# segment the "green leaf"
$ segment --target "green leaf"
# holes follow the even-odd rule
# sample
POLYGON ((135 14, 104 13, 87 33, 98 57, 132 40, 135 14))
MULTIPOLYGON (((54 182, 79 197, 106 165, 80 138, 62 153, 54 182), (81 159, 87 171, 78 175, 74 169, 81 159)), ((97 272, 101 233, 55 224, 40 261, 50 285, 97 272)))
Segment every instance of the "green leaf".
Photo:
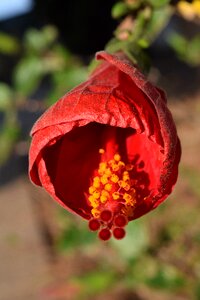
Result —
POLYGON ((10 126, 5 125, 3 129, 1 130, 0 135, 0 165, 1 165, 7 161, 11 154, 13 150, 13 148, 19 136, 19 128, 16 126, 10 126))
POLYGON ((148 0, 147 2, 151 4, 153 7, 158 8, 162 7, 168 4, 169 4, 170 0, 148 0))
POLYGON ((81 291, 80 296, 84 297, 85 296, 89 296, 96 295, 100 293, 101 293, 107 289, 113 284, 116 279, 115 275, 112 271, 102 272, 101 270, 97 270, 92 272, 91 272, 84 275, 83 277, 76 278, 73 280, 77 283, 82 287, 81 291))
POLYGON ((65 229, 58 238, 56 245, 57 250, 63 252, 70 251, 74 251, 74 249, 92 244, 96 239, 96 236, 91 233, 86 226, 78 227, 77 224, 71 223, 73 224, 68 224, 68 228, 65 229))
POLYGON ((14 84, 17 91, 26 96, 32 93, 37 87, 45 71, 42 64, 40 59, 37 57, 29 56, 31 57, 24 58, 17 66, 14 72, 14 84))
POLYGON ((11 89, 7 84, 1 83, 0 84, 0 111, 4 111, 8 110, 12 102, 13 94, 11 89))
POLYGON ((111 242, 113 245, 119 252, 121 256, 127 259, 131 259, 136 258, 142 254, 146 249, 148 247, 149 239, 148 241, 148 236, 146 228, 143 223, 139 220, 135 220, 135 221, 130 222, 127 227, 126 230, 127 233, 125 238, 119 241, 114 239, 113 238, 111 242))
POLYGON ((19 43, 16 38, 13 37, 5 33, 1 32, 0 33, 0 53, 6 54, 9 55, 15 54, 19 52, 20 47, 19 43))
POLYGON ((170 46, 171 46, 176 53, 179 58, 185 62, 193 66, 197 66, 200 65, 200 35, 198 35, 189 40, 185 38, 182 34, 175 32, 173 32, 168 38, 168 42, 170 46))
POLYGON ((40 30, 34 29, 30 29, 26 32, 24 40, 25 46, 29 51, 34 52, 39 54, 44 51, 49 50, 50 46, 56 39, 58 34, 56 28, 52 26, 47 26, 40 30))
POLYGON ((146 28, 144 33, 142 37, 141 38, 146 41, 149 45, 153 42, 165 27, 167 23, 168 23, 173 11, 172 10, 169 6, 166 6, 152 11, 152 15, 148 23, 148 27, 146 28))
POLYGON ((113 18, 116 19, 120 18, 128 13, 129 9, 127 5, 123 2, 117 2, 113 7, 111 13, 113 18))
POLYGON ((149 46, 149 42, 147 40, 143 39, 139 39, 138 41, 138 45, 142 48, 148 48, 149 46))
POLYGON ((164 266, 159 266, 155 274, 150 278, 146 280, 147 284, 151 286, 151 287, 163 289, 172 290, 182 287, 185 285, 185 281, 183 277, 174 267, 167 265, 162 265, 164 266))

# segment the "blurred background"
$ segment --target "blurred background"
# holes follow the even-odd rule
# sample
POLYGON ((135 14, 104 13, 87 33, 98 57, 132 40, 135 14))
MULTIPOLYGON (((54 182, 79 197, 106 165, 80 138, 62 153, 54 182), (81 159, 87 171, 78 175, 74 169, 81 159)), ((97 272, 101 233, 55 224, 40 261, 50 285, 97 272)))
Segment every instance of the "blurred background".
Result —
POLYGON ((76 299, 135 300, 174 300, 200 299, 200 220, 199 216, 200 204, 200 75, 200 22, 198 18, 186 17, 174 14, 167 25, 147 51, 151 61, 150 80, 166 90, 170 108, 176 123, 183 151, 179 178, 175 190, 168 200, 155 211, 129 224, 126 238, 121 241, 112 240, 107 243, 103 243, 97 239, 96 234, 89 232, 85 221, 68 213, 61 208, 41 190, 31 185, 27 175, 28 161, 29 133, 33 124, 43 111, 69 90, 87 78, 88 66, 96 51, 102 50, 111 37, 119 21, 111 19, 111 10, 116 1, 94 0, 56 0, 0 0, 0 202, 1 206, 0 215, 0 300, 72 300, 76 299))

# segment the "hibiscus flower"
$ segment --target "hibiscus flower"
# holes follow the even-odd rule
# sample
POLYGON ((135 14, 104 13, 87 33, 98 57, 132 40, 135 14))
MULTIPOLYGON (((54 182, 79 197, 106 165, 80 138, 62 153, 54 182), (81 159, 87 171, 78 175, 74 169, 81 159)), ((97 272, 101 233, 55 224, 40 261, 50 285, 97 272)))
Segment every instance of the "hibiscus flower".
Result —
POLYGON ((86 82, 81 84, 66 94, 43 114, 32 129, 32 143, 30 149, 30 160, 29 169, 32 182, 42 187, 60 204, 66 209, 88 220, 90 229, 98 232, 99 237, 103 240, 108 240, 112 235, 119 240, 125 236, 125 226, 131 221, 154 209, 167 198, 176 182, 180 157, 180 145, 173 119, 166 105, 166 98, 164 92, 151 84, 136 67, 121 53, 112 55, 103 51, 96 54, 96 58, 102 61, 86 82))

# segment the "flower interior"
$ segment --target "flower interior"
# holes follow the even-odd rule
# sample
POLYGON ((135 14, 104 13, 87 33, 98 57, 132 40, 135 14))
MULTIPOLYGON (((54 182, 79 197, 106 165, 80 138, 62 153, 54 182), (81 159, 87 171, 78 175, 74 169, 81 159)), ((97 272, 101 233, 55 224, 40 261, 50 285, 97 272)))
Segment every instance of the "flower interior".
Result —
POLYGON ((145 134, 137 134, 134 129, 126 128, 121 128, 93 123, 91 123, 86 126, 81 127, 73 130, 45 149, 42 154, 44 158, 47 174, 44 179, 51 188, 50 193, 56 197, 60 204, 71 211, 80 215, 89 221, 89 226, 90 230, 98 232, 98 235, 101 240, 107 240, 112 236, 117 239, 122 239, 125 235, 125 228, 128 222, 139 217, 150 210, 152 206, 151 195, 156 188, 159 181, 159 174, 163 159, 162 147, 148 138, 145 134))

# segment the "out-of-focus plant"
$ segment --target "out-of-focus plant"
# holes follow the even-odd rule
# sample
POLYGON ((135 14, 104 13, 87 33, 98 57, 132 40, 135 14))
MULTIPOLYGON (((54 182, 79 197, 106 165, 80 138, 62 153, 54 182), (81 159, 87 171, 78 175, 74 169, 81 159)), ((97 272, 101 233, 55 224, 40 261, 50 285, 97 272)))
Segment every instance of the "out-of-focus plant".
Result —
POLYGON ((71 54, 65 47, 58 42, 58 33, 55 27, 51 26, 46 26, 40 30, 34 29, 29 29, 26 33, 21 43, 11 36, 0 32, 0 53, 7 55, 17 55, 21 57, 13 70, 12 77, 12 85, 10 86, 0 81, 0 112, 2 119, 0 126, 0 165, 4 163, 10 156, 16 144, 21 138, 20 120, 18 118, 18 112, 22 109, 33 110, 34 103, 39 110, 44 109, 56 101, 64 93, 85 79, 87 74, 87 69, 82 63, 80 59, 71 54), (41 82, 48 77, 49 83, 49 89, 46 93, 41 105, 35 97, 34 94, 38 89, 42 89, 41 82))
POLYGON ((170 45, 174 50, 179 58, 190 65, 195 66, 199 66, 200 64, 200 35, 197 35, 189 40, 181 34, 174 32, 169 36, 168 41, 170 45))
MULTIPOLYGON (((200 65, 200 35, 198 34, 195 35, 189 38, 184 35, 184 32, 178 32, 174 31, 169 34, 168 38, 168 42, 179 58, 186 63, 190 65, 195 67, 200 65)), ((177 3, 176 10, 177 13, 188 22, 194 23, 197 27, 200 27, 200 0, 194 0, 190 2, 181 0, 177 3)))

